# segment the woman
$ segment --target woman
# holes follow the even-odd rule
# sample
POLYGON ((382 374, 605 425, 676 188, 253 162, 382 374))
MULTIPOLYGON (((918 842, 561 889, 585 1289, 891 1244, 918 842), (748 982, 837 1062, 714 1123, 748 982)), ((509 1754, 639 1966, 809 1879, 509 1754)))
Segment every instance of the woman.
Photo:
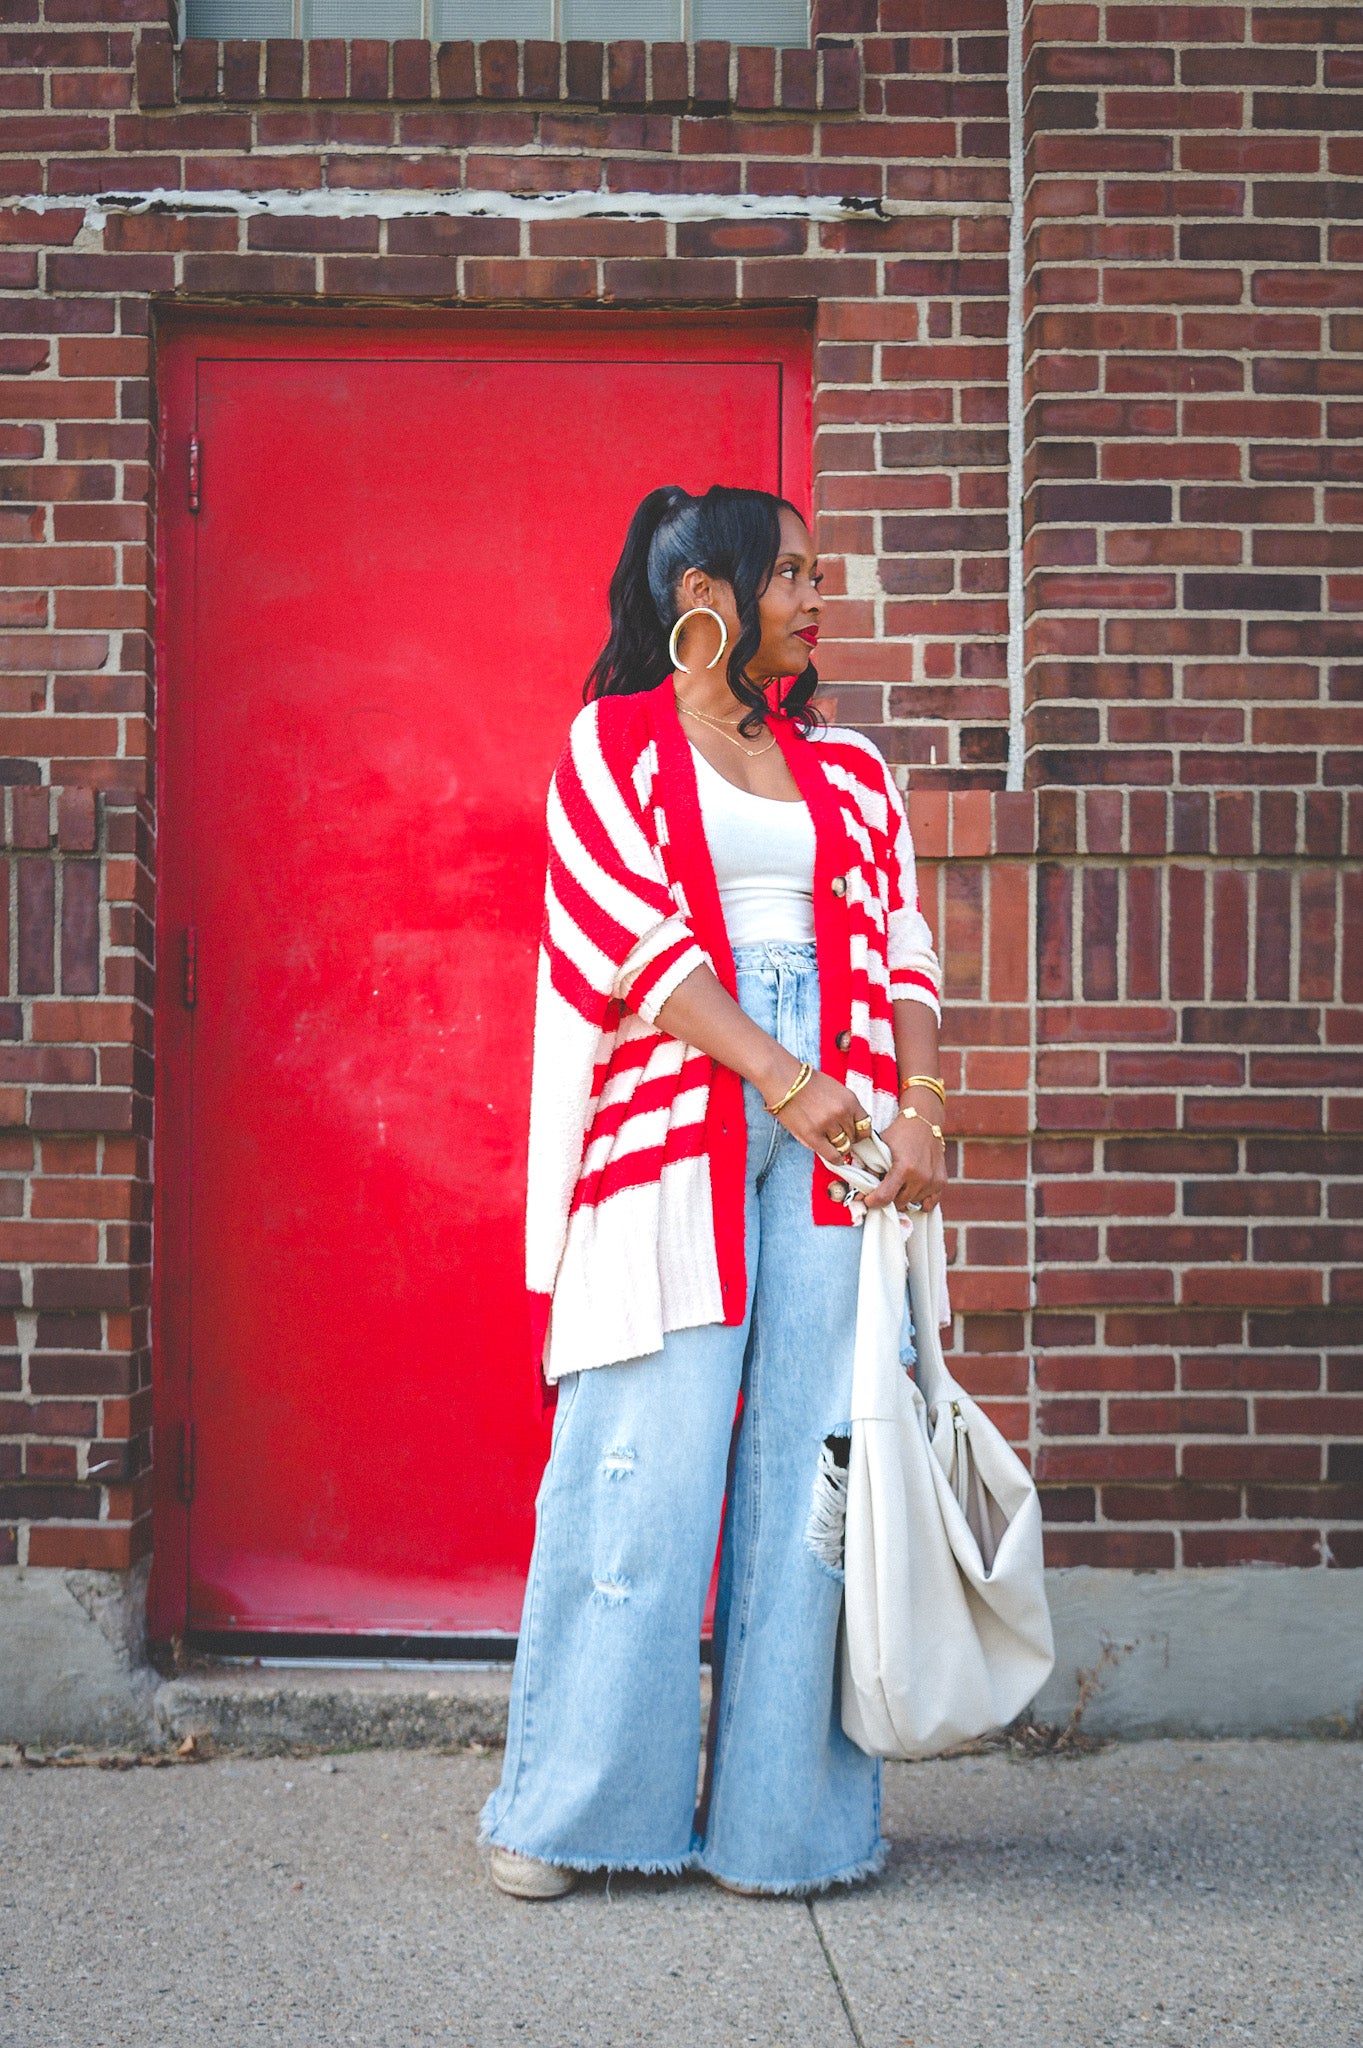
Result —
POLYGON ((547 907, 537 997, 527 1225, 529 1280, 544 1332, 543 1372, 559 1392, 516 1661, 503 1780, 482 1814, 494 1883, 519 1897, 558 1897, 582 1869, 704 1870, 730 1890, 797 1893, 864 1876, 880 1866, 879 1767, 842 1735, 834 1680, 841 1579, 837 1515, 846 1447, 860 1243, 837 1167, 858 1135, 880 1128, 895 1162, 871 1203, 936 1204, 945 1184, 936 956, 917 901, 912 847, 900 795, 874 746, 812 711, 821 584, 811 534, 795 508, 764 493, 716 487, 697 499, 674 487, 651 492, 635 513, 610 590, 611 630, 550 790, 547 907), (726 1491, 705 1783, 697 1807, 699 1636, 726 1491))

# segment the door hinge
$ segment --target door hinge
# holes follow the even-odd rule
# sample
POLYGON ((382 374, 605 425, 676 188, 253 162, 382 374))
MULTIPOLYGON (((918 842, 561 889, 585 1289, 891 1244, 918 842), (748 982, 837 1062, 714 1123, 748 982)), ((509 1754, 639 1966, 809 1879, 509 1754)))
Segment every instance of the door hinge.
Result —
POLYGON ((192 1009, 197 1001, 197 935, 194 926, 186 926, 183 935, 183 962, 182 995, 185 1007, 192 1009))
POLYGON ((189 436, 188 451, 188 509, 195 514, 200 510, 200 495, 201 457, 200 442, 196 433, 189 436))
POLYGON ((181 1503, 188 1508, 192 1504, 195 1490, 195 1426, 191 1420, 180 1423, 179 1436, 178 1492, 181 1503))

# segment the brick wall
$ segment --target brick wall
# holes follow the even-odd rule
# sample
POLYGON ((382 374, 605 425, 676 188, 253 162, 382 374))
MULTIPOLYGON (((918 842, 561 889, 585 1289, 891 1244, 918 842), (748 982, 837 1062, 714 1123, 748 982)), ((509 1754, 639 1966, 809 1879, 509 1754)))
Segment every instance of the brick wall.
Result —
POLYGON ((1363 445, 1363 183, 1363 11, 1341 9, 1038 4, 1029 11, 1027 60, 1028 781, 1039 790, 1036 1178, 1038 1453, 1058 1560, 1132 1564, 1363 1563, 1363 1211, 1360 1206, 1363 781, 1363 445))
POLYGON ((867 727, 911 780, 927 903, 946 944, 959 1329, 966 1375, 1039 1462, 1056 1560, 1123 1564, 1291 1558, 1363 1564, 1360 1363, 1348 1347, 1360 1223, 1350 1190, 1350 1003, 1359 998, 1357 812, 1350 557, 1349 236, 1351 19, 1308 11, 1035 6, 1028 21, 1028 788, 1008 791, 1007 57, 1004 0, 824 0, 817 53, 638 45, 171 44, 160 0, 17 0, 1 42, 0 366, 12 425, 0 430, 0 532, 9 589, 0 644, 0 772, 12 785, 8 1043, 0 1047, 0 1247, 18 1348, 0 1370, 0 1543, 27 1562, 125 1564, 149 1547, 148 1285, 156 324, 174 304, 807 307, 815 338, 815 503, 831 598, 819 666, 843 716, 867 727), (857 197, 889 206, 888 220, 312 219, 107 207, 87 218, 87 197, 157 188, 423 191, 451 187, 857 197), (90 878, 100 860, 102 951, 93 976, 90 878), (74 904, 70 963, 43 935, 74 904))
POLYGON ((0 1415, 0 1562, 14 1563, 26 1528, 23 1561, 36 1565, 120 1565, 128 1562, 130 1531, 147 1527, 152 1416, 148 1314, 151 1102, 151 885, 149 817, 145 803, 76 784, 55 788, 32 779, 1 791, 8 875, 0 954, 12 999, 0 1005, 0 1415))
POLYGON ((910 804, 923 907, 936 933, 943 959, 945 1009, 942 1070, 950 1095, 952 1192, 948 1206, 950 1288, 961 1377, 1020 1449, 1028 1449, 1033 1427, 1028 1339, 1033 1221, 1029 1182, 1029 1143, 1034 1047, 1032 949, 1036 804, 1031 792, 931 791, 913 789, 910 804))

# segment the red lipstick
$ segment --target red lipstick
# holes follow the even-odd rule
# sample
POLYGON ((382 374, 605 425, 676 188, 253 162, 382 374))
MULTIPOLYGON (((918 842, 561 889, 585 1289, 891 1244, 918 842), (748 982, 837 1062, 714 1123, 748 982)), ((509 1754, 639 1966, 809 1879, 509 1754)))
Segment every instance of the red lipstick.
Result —
POLYGON ((819 632, 817 625, 811 627, 799 630, 797 636, 804 640, 812 648, 818 646, 819 632))

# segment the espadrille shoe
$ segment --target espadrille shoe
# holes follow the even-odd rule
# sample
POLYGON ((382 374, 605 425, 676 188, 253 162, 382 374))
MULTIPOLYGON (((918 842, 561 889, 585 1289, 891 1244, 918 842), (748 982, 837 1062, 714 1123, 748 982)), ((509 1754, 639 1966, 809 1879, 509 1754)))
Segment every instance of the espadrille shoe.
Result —
POLYGON ((494 1885, 505 1894, 524 1900, 547 1900, 565 1896, 577 1884, 578 1872, 494 1845, 489 1854, 489 1874, 494 1885))

